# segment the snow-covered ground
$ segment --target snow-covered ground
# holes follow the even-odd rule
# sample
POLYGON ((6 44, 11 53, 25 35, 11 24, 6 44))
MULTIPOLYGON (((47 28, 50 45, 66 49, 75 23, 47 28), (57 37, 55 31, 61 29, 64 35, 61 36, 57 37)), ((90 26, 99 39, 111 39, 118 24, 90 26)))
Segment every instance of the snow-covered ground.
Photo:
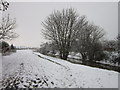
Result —
POLYGON ((33 87, 44 88, 53 88, 57 87, 62 88, 118 88, 118 72, 105 70, 96 68, 94 68, 82 65, 74 64, 71 63, 57 58, 47 56, 34 52, 33 52, 30 50, 18 50, 17 52, 7 56, 3 56, 2 65, 3 73, 2 71, 3 78, 2 76, 3 82, 1 87, 5 87, 14 85, 19 87, 20 88, 28 87, 33 88, 33 87))

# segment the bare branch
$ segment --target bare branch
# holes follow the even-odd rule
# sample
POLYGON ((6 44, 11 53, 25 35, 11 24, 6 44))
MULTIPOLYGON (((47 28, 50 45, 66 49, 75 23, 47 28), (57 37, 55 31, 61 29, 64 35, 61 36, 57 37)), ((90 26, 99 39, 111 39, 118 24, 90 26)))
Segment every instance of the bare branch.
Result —
POLYGON ((11 30, 15 29, 16 25, 16 20, 14 19, 10 19, 9 13, 8 15, 2 18, 2 22, 0 24, 0 40, 5 39, 9 39, 10 40, 17 37, 19 36, 11 30))

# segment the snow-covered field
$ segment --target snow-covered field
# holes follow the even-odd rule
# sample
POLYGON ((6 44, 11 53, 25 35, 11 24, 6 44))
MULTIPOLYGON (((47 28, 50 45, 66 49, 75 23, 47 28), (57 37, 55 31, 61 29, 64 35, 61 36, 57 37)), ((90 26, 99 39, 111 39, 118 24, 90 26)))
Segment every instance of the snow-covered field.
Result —
POLYGON ((33 87, 44 88, 53 88, 57 87, 62 88, 118 88, 118 72, 105 70, 96 68, 94 68, 82 65, 74 64, 71 63, 57 58, 47 56, 34 52, 33 52, 30 50, 18 50, 17 52, 7 56, 3 56, 2 69, 3 70, 2 75, 3 75, 2 78, 3 82, 1 87, 13 86, 17 86, 20 88, 28 87, 33 88, 33 87))

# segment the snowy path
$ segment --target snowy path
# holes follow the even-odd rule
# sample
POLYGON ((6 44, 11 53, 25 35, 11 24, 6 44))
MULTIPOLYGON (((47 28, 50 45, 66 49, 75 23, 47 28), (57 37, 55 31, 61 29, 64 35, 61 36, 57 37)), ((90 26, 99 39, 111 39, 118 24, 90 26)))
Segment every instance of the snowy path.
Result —
POLYGON ((28 87, 32 88, 34 87, 43 88, 41 87, 48 88, 52 88, 56 87, 65 88, 104 88, 118 88, 118 74, 117 72, 100 69, 90 67, 81 65, 73 64, 69 62, 59 59, 47 56, 37 53, 35 53, 29 50, 18 50, 17 52, 12 54, 8 56, 3 56, 3 63, 2 61, 3 68, 2 76, 3 74, 3 85, 1 85, 5 87, 10 86, 17 86, 21 88, 28 87))

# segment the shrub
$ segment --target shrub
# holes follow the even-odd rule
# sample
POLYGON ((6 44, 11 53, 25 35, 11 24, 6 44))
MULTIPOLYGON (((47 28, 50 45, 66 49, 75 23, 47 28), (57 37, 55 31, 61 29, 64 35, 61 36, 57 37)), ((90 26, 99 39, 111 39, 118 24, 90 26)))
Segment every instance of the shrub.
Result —
POLYGON ((10 50, 9 44, 7 42, 3 41, 1 42, 0 43, 0 52, 4 53, 10 50))

